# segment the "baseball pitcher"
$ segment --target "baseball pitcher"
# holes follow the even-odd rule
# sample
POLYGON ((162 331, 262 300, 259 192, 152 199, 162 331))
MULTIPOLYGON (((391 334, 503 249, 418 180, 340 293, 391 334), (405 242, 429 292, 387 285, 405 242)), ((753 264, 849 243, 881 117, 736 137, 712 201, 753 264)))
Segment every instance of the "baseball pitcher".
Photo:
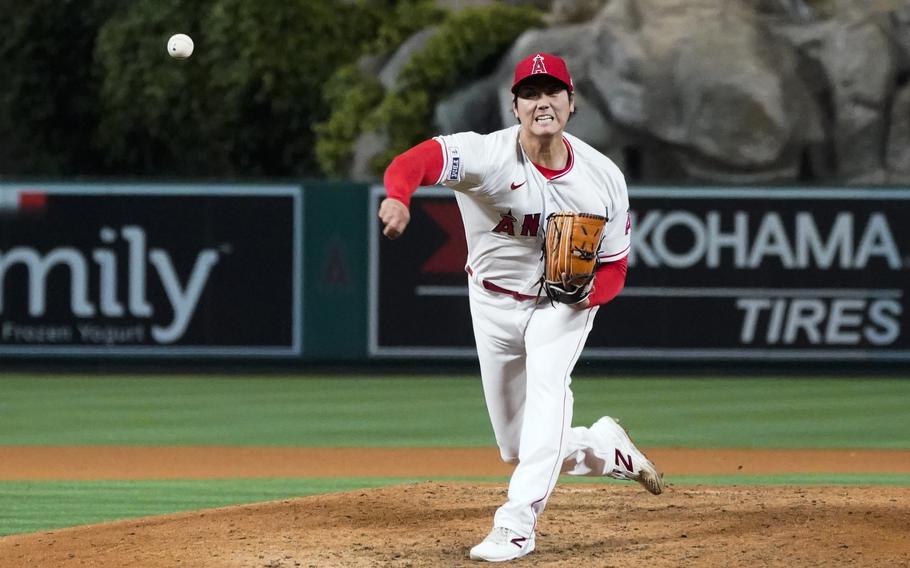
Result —
POLYGON ((624 286, 631 227, 627 189, 623 175, 611 160, 564 130, 574 111, 574 86, 564 59, 538 52, 519 62, 514 73, 512 111, 519 124, 487 135, 470 132, 434 137, 395 157, 383 177, 387 194, 378 211, 387 237, 398 238, 409 224, 409 198, 420 185, 444 185, 453 189, 463 220, 468 244, 467 270, 471 311, 486 404, 503 461, 517 464, 510 480, 507 501, 496 512, 491 533, 469 552, 472 559, 490 561, 517 559, 535 550, 535 527, 560 474, 607 476, 638 481, 652 494, 662 493, 664 484, 654 465, 640 452, 617 422, 606 415, 590 427, 572 427, 573 400, 570 375, 581 353, 599 307, 615 298, 624 286))

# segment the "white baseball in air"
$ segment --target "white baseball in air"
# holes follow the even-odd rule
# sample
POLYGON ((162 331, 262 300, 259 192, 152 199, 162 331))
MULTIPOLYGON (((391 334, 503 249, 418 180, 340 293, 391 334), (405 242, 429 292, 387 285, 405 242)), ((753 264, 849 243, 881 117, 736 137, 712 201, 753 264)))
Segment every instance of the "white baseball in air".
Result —
POLYGON ((194 42, 187 34, 175 34, 170 37, 167 46, 167 50, 170 56, 177 59, 184 59, 188 58, 192 55, 194 48, 194 42))

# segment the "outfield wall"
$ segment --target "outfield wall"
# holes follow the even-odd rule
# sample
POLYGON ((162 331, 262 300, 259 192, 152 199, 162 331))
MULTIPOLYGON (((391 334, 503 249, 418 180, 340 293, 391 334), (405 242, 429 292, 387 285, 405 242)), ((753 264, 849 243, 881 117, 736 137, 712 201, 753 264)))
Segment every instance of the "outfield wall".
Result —
MULTIPOLYGON (((382 239, 375 213, 383 189, 350 183, 258 184, 171 184, 37 183, 0 183, 0 359, 5 360, 122 360, 267 361, 292 366, 310 361, 427 360, 473 359, 473 344, 466 296, 465 237, 451 191, 423 187, 413 201, 411 227, 400 241, 382 239)), ((620 298, 602 309, 583 357, 590 360, 661 361, 910 362, 910 332, 906 323, 910 276, 910 191, 894 189, 679 188, 631 187, 633 249, 627 286, 620 298)), ((540 230, 540 212, 503 211, 499 231, 527 239, 540 230)))

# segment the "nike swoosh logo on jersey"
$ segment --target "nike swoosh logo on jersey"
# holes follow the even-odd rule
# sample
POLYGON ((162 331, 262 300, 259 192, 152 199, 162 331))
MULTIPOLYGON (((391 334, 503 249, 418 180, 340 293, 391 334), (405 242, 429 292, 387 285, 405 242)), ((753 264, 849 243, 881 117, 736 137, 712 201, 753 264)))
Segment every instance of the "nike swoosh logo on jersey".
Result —
POLYGON ((526 182, 526 180, 518 184, 512 182, 510 186, 511 190, 515 190, 519 188, 525 184, 526 182))

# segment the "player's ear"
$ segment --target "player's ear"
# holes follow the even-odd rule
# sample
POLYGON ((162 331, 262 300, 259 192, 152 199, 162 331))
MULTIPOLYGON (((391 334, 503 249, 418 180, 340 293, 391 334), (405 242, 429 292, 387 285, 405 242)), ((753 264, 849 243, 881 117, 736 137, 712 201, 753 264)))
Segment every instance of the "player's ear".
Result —
POLYGON ((512 109, 513 115, 517 120, 519 117, 517 109, 517 96, 516 96, 514 97, 513 98, 512 109))

